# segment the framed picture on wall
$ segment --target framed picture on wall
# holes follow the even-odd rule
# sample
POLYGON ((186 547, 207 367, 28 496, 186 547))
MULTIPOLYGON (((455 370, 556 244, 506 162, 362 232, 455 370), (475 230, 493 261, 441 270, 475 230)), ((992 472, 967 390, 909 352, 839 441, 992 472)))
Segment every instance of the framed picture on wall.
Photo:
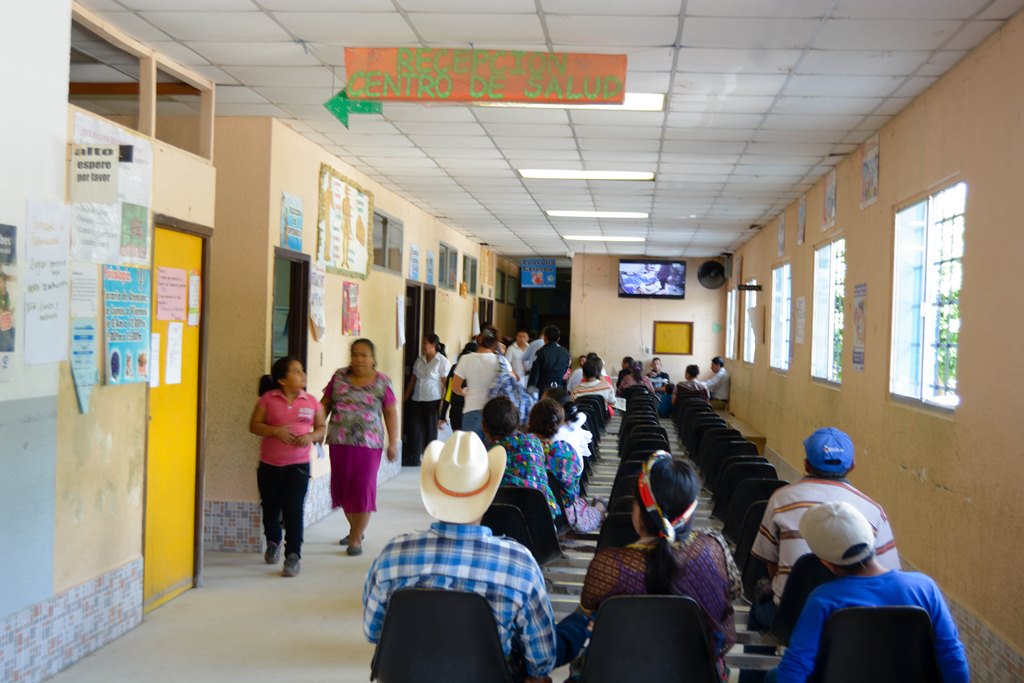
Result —
POLYGON ((653 353, 657 355, 693 355, 692 338, 693 322, 654 321, 653 353))

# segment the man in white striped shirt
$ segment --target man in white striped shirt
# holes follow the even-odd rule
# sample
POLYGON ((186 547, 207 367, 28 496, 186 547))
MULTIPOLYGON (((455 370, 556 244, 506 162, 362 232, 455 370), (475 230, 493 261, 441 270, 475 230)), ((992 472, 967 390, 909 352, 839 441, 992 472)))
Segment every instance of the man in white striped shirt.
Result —
MULTIPOLYGON (((750 553, 766 563, 771 576, 775 606, 779 603, 792 567, 801 556, 812 551, 800 533, 800 520, 806 511, 822 503, 844 501, 850 503, 867 518, 875 533, 875 547, 877 560, 887 569, 900 569, 900 562, 892 531, 883 508, 851 485, 845 478, 855 465, 853 444, 848 435, 834 427, 825 427, 816 431, 804 441, 806 476, 799 481, 779 488, 770 497, 759 531, 750 553)), ((770 625, 769 615, 761 614, 757 618, 766 628, 770 625)))

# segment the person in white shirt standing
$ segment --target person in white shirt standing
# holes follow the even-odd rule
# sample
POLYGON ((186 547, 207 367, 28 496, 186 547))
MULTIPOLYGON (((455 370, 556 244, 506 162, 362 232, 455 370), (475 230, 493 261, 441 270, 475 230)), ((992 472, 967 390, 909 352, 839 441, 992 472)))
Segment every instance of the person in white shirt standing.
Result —
POLYGON ((419 466, 422 453, 427 444, 437 439, 440 403, 444 393, 446 379, 452 363, 444 356, 444 346, 436 334, 426 334, 423 339, 421 347, 421 354, 414 363, 413 372, 406 389, 404 398, 408 408, 406 420, 406 440, 403 446, 403 466, 419 466))
POLYGON ((505 354, 506 359, 510 362, 512 368, 520 384, 525 387, 527 382, 528 372, 524 364, 523 359, 529 344, 529 336, 527 330, 519 330, 516 334, 514 343, 509 346, 505 354))
POLYGON ((724 360, 720 357, 716 356, 711 361, 712 376, 704 382, 711 394, 711 403, 714 408, 723 408, 729 400, 730 392, 730 380, 729 375, 725 368, 724 360))
POLYGON ((484 330, 478 337, 478 350, 462 357, 457 366, 454 374, 452 389, 454 393, 465 397, 462 431, 475 432, 483 442, 486 438, 482 428, 482 410, 489 397, 489 392, 500 370, 499 357, 495 351, 497 340, 492 331, 484 330))

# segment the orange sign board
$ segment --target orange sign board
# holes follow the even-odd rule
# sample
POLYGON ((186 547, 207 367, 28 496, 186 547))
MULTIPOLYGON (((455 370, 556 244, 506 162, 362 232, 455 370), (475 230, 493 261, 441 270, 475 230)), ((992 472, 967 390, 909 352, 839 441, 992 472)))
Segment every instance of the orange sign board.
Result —
POLYGON ((346 90, 349 99, 360 100, 468 102, 472 101, 558 104, 618 104, 624 101, 627 57, 622 55, 532 52, 525 51, 417 48, 345 48, 346 90))

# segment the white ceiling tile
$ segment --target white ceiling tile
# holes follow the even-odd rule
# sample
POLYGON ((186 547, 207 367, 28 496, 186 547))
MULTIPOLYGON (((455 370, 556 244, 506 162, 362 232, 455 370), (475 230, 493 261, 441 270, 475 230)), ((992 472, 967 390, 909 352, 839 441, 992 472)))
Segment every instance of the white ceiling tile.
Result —
MULTIPOLYGON (((633 48, 624 49, 614 47, 602 48, 602 53, 606 48, 609 52, 616 53, 626 52, 627 56, 627 66, 630 71, 655 71, 670 72, 675 61, 675 50, 671 47, 663 47, 651 49, 633 48)), ((573 51, 572 46, 566 46, 565 50, 556 45, 555 51, 573 51)), ((596 48, 588 48, 589 51, 596 48)))
POLYGON ((82 0, 81 4, 87 8, 95 12, 111 10, 123 10, 123 6, 114 0, 82 0))
POLYGON ((666 125, 670 128, 750 128, 758 126, 762 118, 762 114, 735 114, 707 112, 703 113, 687 113, 670 113, 667 118, 666 125))
POLYGON ((939 78, 935 77, 915 77, 907 79, 905 84, 892 94, 896 97, 915 97, 932 85, 939 78))
MULTIPOLYGON (((421 147, 425 153, 433 157, 462 158, 481 158, 498 159, 503 158, 502 152, 492 146, 486 147, 480 147, 468 146, 461 148, 450 146, 441 146, 425 145, 421 147)), ((473 137, 473 141, 487 140, 487 138, 473 137)), ((420 140, 424 136, 417 136, 420 140)))
POLYGON ((857 130, 865 130, 876 131, 886 124, 892 117, 888 116, 868 116, 857 126, 857 130))
POLYGON ((481 136, 449 136, 422 134, 409 137, 417 144, 423 148, 430 147, 461 149, 482 149, 493 148, 493 144, 489 138, 481 136))
POLYGON ((903 77, 895 76, 840 76, 794 75, 786 86, 784 94, 788 96, 829 97, 884 97, 892 93, 904 81, 903 77))
MULTIPOLYGON (((175 0, 172 4, 175 11, 254 11, 258 9, 251 0, 175 0)), ((120 0, 120 4, 129 10, 144 11, 152 11, 167 10, 169 3, 165 0, 120 0)))
POLYGON ((756 49, 802 49, 808 44, 818 25, 817 21, 809 19, 751 18, 719 18, 689 17, 684 24, 682 43, 689 47, 756 49))
POLYGON ((774 96, 762 96, 758 97, 721 95, 671 95, 670 100, 672 112, 706 112, 737 113, 762 113, 767 111, 775 100, 774 96))
MULTIPOLYGON (((97 12, 98 16, 137 40, 142 41, 167 41, 170 37, 164 32, 138 15, 127 12, 97 12)), ((174 36, 175 39, 181 36, 174 36)))
POLYGON ((230 116, 255 116, 285 118, 289 117, 288 112, 279 107, 269 103, 226 103, 217 101, 216 110, 217 115, 230 116))
MULTIPOLYGON (((280 87, 322 87, 326 94, 335 84, 340 89, 341 83, 336 84, 330 69, 321 66, 311 67, 240 66, 228 66, 223 69, 236 78, 242 84, 255 87, 263 86, 280 87)), ((324 98, 325 102, 332 95, 328 95, 324 98)))
POLYGON ((678 70, 683 72, 768 74, 787 73, 798 61, 802 52, 798 50, 774 50, 743 48, 737 49, 724 49, 683 47, 678 51, 677 66, 678 70))
POLYGON ((773 18, 777 17, 796 18, 821 18, 831 9, 832 0, 730 0, 726 2, 719 0, 689 0, 687 4, 687 16, 737 17, 754 17, 773 18))
POLYGON ((583 150, 580 154, 584 163, 584 168, 591 170, 605 170, 612 169, 616 163, 640 163, 653 165, 657 163, 659 155, 655 153, 595 151, 591 150, 583 150))
POLYGON ((753 135, 753 140, 758 142, 781 143, 789 143, 793 142, 804 143, 834 143, 842 141, 848 131, 833 129, 810 130, 788 129, 776 129, 758 130, 753 135))
POLYGON ((675 44, 677 29, 677 22, 654 17, 632 16, 548 15, 546 22, 552 42, 560 44, 582 46, 597 44, 609 46, 645 46, 654 47, 675 44))
POLYGON ((1024 8, 1024 0, 995 0, 986 10, 979 15, 978 19, 1008 19, 1024 8))
POLYGON ((581 150, 597 150, 620 151, 634 150, 651 152, 657 150, 659 146, 659 140, 633 139, 618 138, 614 139, 592 138, 585 138, 580 140, 579 144, 581 150))
POLYGON ((863 130, 865 131, 854 131, 845 136, 842 141, 845 143, 856 144, 861 144, 873 135, 873 131, 863 130))
POLYGON ((777 94, 785 82, 787 77, 783 75, 757 75, 724 73, 720 74, 709 74, 679 73, 676 77, 673 94, 694 95, 731 95, 754 96, 773 96, 777 94))
POLYGON ((670 128, 665 130, 665 140, 688 141, 715 141, 728 142, 743 141, 751 139, 754 133, 753 129, 738 128, 734 129, 720 128, 670 128))
POLYGON ((664 144, 664 151, 668 153, 691 154, 738 154, 744 151, 745 144, 741 142, 714 142, 692 141, 667 140, 664 144))
POLYGON ((384 105, 384 114, 388 119, 398 121, 405 121, 428 122, 432 121, 449 123, 456 122, 475 122, 471 108, 464 106, 434 105, 414 103, 388 102, 384 105))
POLYGON ((366 46, 383 45, 405 45, 418 43, 415 35, 401 15, 394 12, 382 13, 360 13, 356 21, 342 12, 275 12, 274 17, 289 31, 296 37, 303 40, 366 46))
POLYGON ((519 137, 495 136, 493 139, 495 144, 502 150, 529 150, 542 146, 546 149, 575 150, 576 146, 575 140, 571 138, 547 138, 540 140, 533 137, 519 137))
POLYGON ((137 78, 126 72, 104 64, 74 63, 70 65, 70 81, 77 83, 126 83, 137 82, 137 78))
POLYGON ((967 19, 984 7, 990 0, 900 0, 896 2, 889 0, 839 0, 832 15, 841 18, 884 19, 967 19))
POLYGON ((217 88, 216 93, 216 103, 218 110, 222 104, 230 103, 235 104, 266 104, 268 101, 264 95, 249 88, 238 86, 222 86, 217 88))
POLYGON ((808 50, 795 71, 798 74, 882 76, 887 75, 909 75, 925 62, 930 53, 925 51, 829 50, 814 49, 808 50))
POLYGON ((568 124, 568 110, 560 109, 530 109, 526 108, 477 106, 471 109, 480 121, 487 123, 532 124, 568 124))
POLYGON ((546 137, 566 137, 572 135, 572 128, 568 125, 543 125, 509 124, 485 123, 484 128, 487 133, 494 136, 523 137, 527 136, 546 137))
POLYGON ((792 114, 771 114, 765 120, 763 127, 767 129, 805 130, 826 130, 838 128, 846 130, 852 129, 858 125, 863 117, 857 116, 823 116, 792 114))
MULTIPOLYGON (((258 0, 259 5, 265 9, 273 11, 284 10, 298 12, 320 12, 337 11, 339 7, 338 0, 258 0)), ((344 10, 348 12, 389 12, 394 10, 394 3, 390 0, 345 0, 344 10)))
POLYGON ((213 81, 218 85, 223 85, 238 84, 239 80, 219 67, 203 65, 193 65, 188 68, 193 71, 208 79, 213 81))
MULTIPOLYGON (((406 137, 398 134, 369 136, 365 135, 358 135, 347 131, 339 125, 340 130, 335 131, 339 136, 339 144, 343 144, 347 148, 357 150, 361 153, 370 154, 376 148, 382 148, 382 155, 388 154, 383 148, 399 147, 412 148, 414 143, 406 137), (343 142, 341 140, 344 135, 343 142)), ((307 118, 298 107, 290 107, 289 111, 307 118)))
POLYGON ((478 43, 484 45, 501 42, 508 45, 537 44, 544 44, 544 33, 539 17, 535 14, 427 14, 418 13, 407 15, 422 39, 428 42, 458 44, 478 43))
POLYGON ((160 11, 156 12, 144 12, 139 15, 180 41, 287 41, 291 37, 268 16, 261 12, 219 12, 215 11, 193 12, 177 12, 160 11))
POLYGON ((189 42, 188 46, 211 63, 218 65, 318 66, 320 62, 311 54, 307 53, 300 44, 291 41, 285 42, 264 42, 189 42))
POLYGON ((615 2, 598 2, 594 0, 541 0, 540 5, 545 12, 550 15, 577 15, 581 14, 600 15, 631 15, 636 16, 645 15, 674 16, 679 14, 681 9, 681 0, 633 0, 629 3, 615 2))
POLYGON ((832 147, 830 143, 770 142, 752 142, 746 150, 746 155, 753 156, 759 155, 772 156, 778 155, 785 156, 824 156, 830 153, 832 147))
POLYGON ((919 76, 939 76, 943 74, 951 68, 963 58, 968 53, 964 51, 945 51, 934 52, 915 74, 919 76))
POLYGON ((631 92, 654 93, 667 93, 670 85, 670 74, 667 72, 646 72, 632 71, 627 73, 626 84, 627 91, 631 92))
POLYGON ((474 0, 400 0, 399 3, 404 11, 412 13, 501 13, 535 13, 536 7, 534 0, 490 0, 486 2, 478 2, 474 0))
POLYGON ((905 107, 912 102, 912 98, 903 98, 891 97, 883 101, 883 102, 874 113, 880 115, 895 115, 905 107))
POLYGON ((828 20, 815 37, 812 46, 818 49, 876 50, 934 50, 947 40, 960 25, 959 21, 927 20, 879 20, 835 19, 828 20))
POLYGON ((463 136, 485 136, 485 131, 479 124, 466 122, 444 123, 435 121, 425 122, 399 121, 394 124, 401 132, 411 135, 415 134, 463 136))
MULTIPOLYGON (((288 105, 297 104, 314 104, 321 105, 335 94, 330 87, 283 87, 261 86, 254 89, 272 102, 288 105)), ((218 88, 217 97, 219 102, 222 90, 218 88)))
POLYGON ((180 65, 189 66, 203 64, 207 64, 208 60, 204 57, 180 43, 171 41, 147 41, 148 46, 157 52, 180 65))
POLYGON ((879 98, 830 97, 783 97, 778 100, 772 113, 803 114, 810 114, 819 115, 823 114, 844 115, 866 115, 874 111, 883 100, 879 98))
POLYGON ((627 127, 659 127, 663 124, 665 115, 663 112, 642 112, 597 110, 599 111, 572 110, 569 115, 575 125, 597 125, 627 127))
POLYGON ((950 41, 942 46, 946 50, 970 50, 980 44, 987 38, 1001 28, 1005 22, 1001 21, 973 21, 967 23, 950 41))
POLYGON ((722 174, 727 175, 733 172, 735 164, 711 164, 713 163, 702 164, 660 163, 658 168, 660 174, 668 175, 677 174, 704 174, 713 175, 722 174))

